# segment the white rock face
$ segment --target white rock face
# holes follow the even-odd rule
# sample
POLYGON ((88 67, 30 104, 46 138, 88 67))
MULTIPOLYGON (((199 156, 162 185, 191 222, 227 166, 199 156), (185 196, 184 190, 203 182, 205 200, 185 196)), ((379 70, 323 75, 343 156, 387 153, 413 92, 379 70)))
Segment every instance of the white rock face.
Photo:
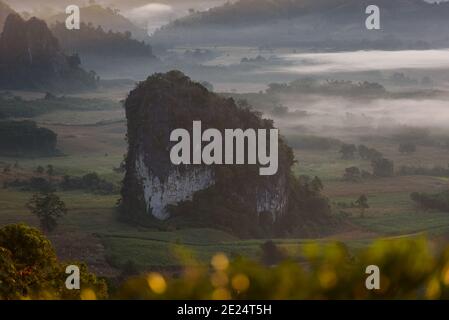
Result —
POLYGON ((270 212, 272 215, 273 221, 276 221, 278 217, 284 213, 287 208, 288 198, 286 193, 285 182, 283 178, 278 181, 278 187, 274 190, 269 190, 265 189, 263 190, 259 190, 257 196, 257 211, 259 214, 263 212, 270 212))
MULTIPOLYGON (((136 161, 136 174, 141 183, 143 190, 147 213, 152 215, 161 221, 169 218, 168 205, 175 205, 182 201, 191 200, 195 193, 210 187, 215 184, 214 172, 212 168, 204 166, 196 166, 182 171, 177 167, 173 166, 168 176, 165 181, 161 181, 156 175, 152 174, 144 161, 144 154, 140 152, 136 161)), ((275 188, 257 190, 256 201, 256 207, 259 214, 263 212, 271 212, 274 221, 285 212, 287 205, 286 182, 284 178, 280 178, 275 188)))
POLYGON ((136 170, 137 177, 141 179, 147 208, 147 214, 151 212, 153 216, 161 220, 166 220, 169 216, 167 209, 167 205, 175 205, 182 201, 190 200, 195 192, 202 190, 214 185, 215 182, 213 170, 206 167, 195 167, 191 169, 180 172, 179 168, 172 168, 165 182, 161 182, 159 178, 151 173, 143 160, 143 154, 140 153, 136 161, 136 170))

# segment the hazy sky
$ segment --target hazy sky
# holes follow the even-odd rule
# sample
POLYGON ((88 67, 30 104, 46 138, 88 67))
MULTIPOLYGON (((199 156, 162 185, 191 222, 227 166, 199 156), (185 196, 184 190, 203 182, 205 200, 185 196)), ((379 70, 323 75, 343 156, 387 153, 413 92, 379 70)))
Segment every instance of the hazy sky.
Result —
MULTIPOLYGON (((174 19, 187 14, 190 8, 197 10, 205 10, 223 4, 227 0, 159 0, 155 1, 141 0, 96 0, 95 3, 112 6, 121 10, 122 14, 126 16, 141 26, 146 28, 149 22, 150 28, 154 28, 164 24, 174 19)), ((29 11, 38 16, 51 15, 64 9, 67 5, 76 4, 81 6, 89 3, 89 0, 2 0, 18 11, 29 11)))
MULTIPOLYGON (((122 14, 134 22, 141 27, 151 31, 175 19, 187 14, 189 9, 202 10, 206 10, 212 7, 218 6, 228 1, 233 3, 237 0, 157 0, 153 1, 149 0, 2 0, 18 11, 28 11, 37 16, 43 18, 57 13, 64 9, 67 5, 73 4, 77 4, 81 6, 93 2, 103 5, 108 5, 120 9, 122 14)), ((439 0, 424 0, 422 1, 434 2, 439 0)), ((448 0, 440 0, 441 2, 448 0)))
MULTIPOLYGON (((227 1, 223 0, 159 0, 155 1, 147 0, 96 0, 93 2, 100 4, 112 5, 121 9, 133 8, 153 3, 165 4, 175 8, 179 7, 190 8, 188 7, 197 8, 207 8, 227 1)), ((61 8, 70 4, 75 4, 84 5, 89 3, 89 0, 2 0, 13 6, 11 7, 26 8, 44 6, 49 6, 61 8)))

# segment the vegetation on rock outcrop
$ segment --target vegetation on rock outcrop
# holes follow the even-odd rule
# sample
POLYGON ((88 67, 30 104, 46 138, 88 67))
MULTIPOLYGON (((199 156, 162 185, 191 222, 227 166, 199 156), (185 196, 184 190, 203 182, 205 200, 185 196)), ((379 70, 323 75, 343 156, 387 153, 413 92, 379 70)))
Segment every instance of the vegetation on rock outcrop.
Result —
MULTIPOLYGON (((281 138, 279 142, 279 169, 276 175, 268 177, 260 176, 256 165, 213 165, 215 181, 211 187, 196 192, 191 199, 169 206, 171 217, 166 223, 175 227, 190 225, 219 228, 244 237, 280 236, 304 234, 314 222, 330 223, 328 200, 321 195, 322 184, 315 179, 298 180, 291 173, 291 167, 294 162, 293 152, 281 138), (279 195, 275 201, 285 202, 286 206, 278 213, 257 211, 258 194, 261 190, 266 193, 279 195)), ((247 107, 237 106, 233 99, 226 99, 210 92, 201 85, 192 81, 179 71, 173 71, 166 74, 155 74, 139 84, 130 94, 126 102, 129 148, 126 163, 127 170, 122 189, 122 218, 136 222, 147 219, 150 215, 146 206, 142 182, 136 173, 136 162, 143 152, 145 164, 160 181, 165 182, 172 169, 169 153, 171 143, 169 137, 172 130, 179 128, 192 128, 192 121, 201 120, 203 128, 216 128, 222 132, 226 129, 273 129, 273 123, 247 107)), ((189 170, 188 166, 182 165, 181 170, 189 170)))

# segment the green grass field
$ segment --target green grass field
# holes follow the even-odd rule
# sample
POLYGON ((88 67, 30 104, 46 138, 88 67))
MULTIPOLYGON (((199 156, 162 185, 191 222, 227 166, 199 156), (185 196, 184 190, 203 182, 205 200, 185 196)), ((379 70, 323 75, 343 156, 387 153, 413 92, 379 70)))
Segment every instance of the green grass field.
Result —
MULTIPOLYGON (((153 228, 138 227, 118 222, 115 206, 120 195, 103 196, 80 192, 63 192, 59 194, 68 207, 68 214, 60 220, 58 229, 50 236, 61 259, 85 261, 101 274, 111 275, 130 261, 143 270, 179 266, 178 249, 180 245, 201 261, 208 261, 216 252, 224 252, 232 256, 240 255, 259 260, 262 245, 267 239, 255 240, 241 240, 222 231, 209 229, 190 229, 163 231, 153 228)), ((346 182, 341 179, 344 169, 352 165, 370 171, 370 163, 359 159, 341 160, 337 148, 324 151, 296 150, 295 154, 298 160, 295 170, 296 175, 320 176, 325 186, 324 193, 330 198, 334 214, 347 216, 348 227, 327 238, 318 241, 342 241, 353 250, 367 245, 377 238, 403 236, 412 236, 423 233, 434 235, 449 233, 449 213, 418 210, 410 199, 410 192, 432 192, 447 188, 447 178, 418 176, 375 179, 358 183, 346 182), (370 207, 362 219, 359 209, 338 207, 339 202, 352 203, 362 194, 366 194, 370 207)), ((21 172, 28 172, 31 176, 37 166, 53 165, 57 175, 73 175, 78 176, 91 172, 97 172, 103 178, 116 183, 121 181, 123 175, 112 170, 119 166, 126 152, 125 133, 125 122, 101 123, 123 117, 122 110, 113 110, 109 113, 103 110, 77 112, 75 116, 68 111, 57 111, 42 116, 37 120, 58 133, 58 148, 64 155, 50 158, 20 159, 0 157, 0 167, 18 162, 21 172)), ((13 223, 24 222, 37 227, 38 222, 25 207, 32 193, 9 189, 0 189, 0 226, 13 223)), ((420 148, 416 154, 405 156, 399 153, 395 144, 376 143, 369 147, 375 147, 398 165, 446 165, 449 157, 449 151, 435 148, 420 148)), ((311 239, 282 239, 274 241, 294 259, 300 259, 302 246, 311 239)), ((2 173, 2 179, 12 179, 16 172, 2 173)))
MULTIPOLYGON (((161 231, 156 229, 132 226, 118 222, 115 210, 116 196, 101 196, 80 192, 65 192, 59 194, 68 207, 68 214, 61 220, 55 236, 56 240, 63 234, 66 240, 83 238, 83 234, 93 235, 94 243, 76 244, 74 251, 81 245, 87 248, 100 245, 104 247, 104 258, 115 267, 119 268, 131 261, 141 269, 175 267, 180 263, 175 250, 179 244, 191 253, 200 261, 208 261, 216 252, 224 252, 232 256, 242 255, 257 260, 261 254, 260 246, 266 240, 240 240, 224 232, 210 229, 189 229, 169 231, 161 231)), ((414 235, 421 232, 438 233, 449 231, 449 215, 445 213, 429 212, 430 213, 415 212, 405 193, 372 198, 371 206, 365 218, 358 218, 358 212, 353 212, 354 216, 350 218, 351 222, 360 227, 375 233, 377 237, 387 237, 403 235, 414 235)), ((38 226, 38 222, 24 205, 32 195, 31 193, 5 189, 0 189, 1 225, 20 222, 38 226)), ((279 239, 274 241, 293 258, 300 259, 302 245, 311 240, 299 239, 279 239)), ((341 239, 337 237, 328 240, 340 240, 355 249, 368 244, 373 240, 372 236, 365 238, 341 239)), ((351 198, 340 198, 333 200, 345 201, 351 198)), ((77 256, 76 251, 69 255, 77 256)), ((96 259, 92 259, 91 263, 95 264, 96 259)), ((66 242, 62 247, 66 249, 66 242)))

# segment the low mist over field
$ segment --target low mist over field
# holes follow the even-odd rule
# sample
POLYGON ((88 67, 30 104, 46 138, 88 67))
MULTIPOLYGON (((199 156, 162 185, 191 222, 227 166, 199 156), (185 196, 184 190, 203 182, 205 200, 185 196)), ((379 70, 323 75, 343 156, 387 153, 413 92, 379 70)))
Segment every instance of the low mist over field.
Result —
POLYGON ((349 73, 353 72, 374 71, 397 70, 403 69, 416 70, 427 70, 431 71, 444 69, 449 70, 449 50, 417 50, 413 51, 362 51, 331 53, 310 53, 283 55, 279 57, 293 64, 288 67, 273 70, 273 72, 289 72, 297 74, 314 74, 319 73, 324 74, 340 73, 344 72, 349 73))

